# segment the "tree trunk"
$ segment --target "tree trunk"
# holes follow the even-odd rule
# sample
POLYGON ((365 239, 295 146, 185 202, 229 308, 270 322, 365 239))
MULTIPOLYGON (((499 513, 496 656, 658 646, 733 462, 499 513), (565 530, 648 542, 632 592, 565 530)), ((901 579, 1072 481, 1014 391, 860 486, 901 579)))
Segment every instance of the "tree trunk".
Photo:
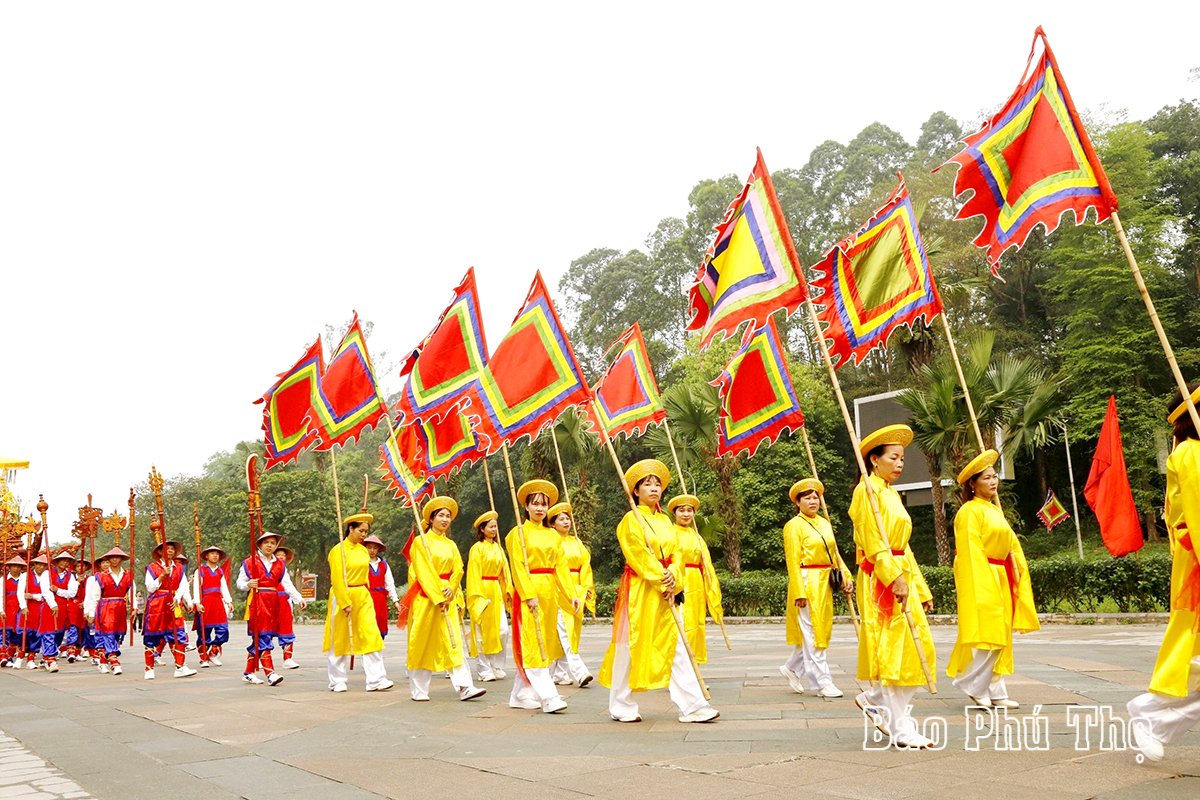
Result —
POLYGON ((733 486, 733 477, 737 470, 738 464, 737 459, 729 455, 714 459, 714 467, 716 472, 719 513, 725 528, 723 546, 726 564, 732 575, 737 576, 741 574, 740 551, 740 538, 742 523, 740 504, 733 486))
POLYGON ((931 489, 933 508, 934 530, 939 566, 949 566, 952 562, 952 556, 949 542, 945 504, 945 492, 941 482, 941 460, 932 454, 925 453, 931 480, 931 489))
POLYGON ((1040 448, 1033 451, 1033 462, 1036 479, 1039 491, 1038 499, 1043 499, 1047 497, 1048 491, 1046 468, 1044 456, 1040 448))

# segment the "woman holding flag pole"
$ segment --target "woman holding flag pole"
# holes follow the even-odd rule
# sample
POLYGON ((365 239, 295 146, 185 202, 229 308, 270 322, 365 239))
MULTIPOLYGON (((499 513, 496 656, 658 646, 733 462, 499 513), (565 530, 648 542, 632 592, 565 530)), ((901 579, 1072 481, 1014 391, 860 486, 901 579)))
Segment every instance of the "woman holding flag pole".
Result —
POLYGON ((479 516, 473 524, 478 541, 469 550, 466 585, 467 602, 473 631, 478 631, 479 643, 472 638, 471 647, 475 649, 480 680, 488 682, 504 678, 505 653, 510 633, 507 611, 511 610, 512 598, 512 583, 507 559, 499 539, 498 514, 493 509, 479 516))
POLYGON ((706 631, 706 617, 709 612, 720 626, 728 648, 730 643, 724 631, 720 584, 715 572, 708 547, 694 524, 696 514, 700 507, 700 499, 694 495, 685 493, 673 497, 668 504, 668 513, 674 516, 674 530, 678 543, 683 570, 683 590, 684 594, 683 615, 688 641, 698 664, 707 663, 706 631))

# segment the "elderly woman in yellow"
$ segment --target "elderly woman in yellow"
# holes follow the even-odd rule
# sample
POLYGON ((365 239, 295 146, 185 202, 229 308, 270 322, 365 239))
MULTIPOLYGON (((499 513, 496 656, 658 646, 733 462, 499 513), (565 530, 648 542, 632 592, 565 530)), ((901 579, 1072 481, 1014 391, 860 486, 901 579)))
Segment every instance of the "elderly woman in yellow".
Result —
POLYGON ((969 696, 975 705, 1016 709, 1020 704, 1009 698, 1003 676, 1012 673, 1014 668, 1012 644, 1013 631, 1028 632, 1041 628, 1033 602, 1027 564, 1020 543, 994 500, 998 492, 999 480, 994 465, 1000 455, 990 448, 973 459, 957 475, 963 501, 954 521, 956 553, 954 564, 958 618, 958 636, 947 670, 955 685, 969 696))
POLYGON ((671 499, 668 504, 668 512, 674 515, 674 529, 683 566, 683 582, 684 602, 682 612, 686 634, 697 663, 707 663, 707 653, 705 631, 707 613, 711 613, 715 621, 722 618, 720 583, 715 573, 707 545, 694 525, 695 514, 700 507, 700 499, 694 495, 682 494, 671 499))
MULTIPOLYGON (((1146 760, 1157 761, 1163 757, 1164 746, 1200 723, 1200 558, 1200 440, 1181 394, 1177 392, 1170 405, 1168 420, 1174 427, 1175 446, 1167 461, 1167 477, 1165 513, 1171 544, 1172 568, 1170 587, 1170 617, 1152 674, 1148 691, 1126 704, 1136 745, 1146 760)), ((1200 389, 1194 389, 1191 396, 1194 404, 1200 405, 1200 389)))
POLYGON ((498 537, 498 512, 488 511, 478 517, 474 525, 478 541, 469 550, 466 585, 467 603, 471 618, 472 636, 470 647, 477 660, 480 680, 488 682, 504 677, 505 650, 509 636, 509 625, 506 611, 511 605, 512 584, 507 559, 498 537))
POLYGON ((374 604, 368 589, 369 554, 362 542, 368 535, 374 515, 364 512, 344 518, 344 540, 332 548, 328 554, 331 588, 323 637, 323 650, 327 655, 328 686, 332 692, 347 692, 348 664, 351 655, 360 655, 362 659, 367 691, 385 691, 395 685, 387 676, 382 652, 384 645, 375 618, 374 604))
POLYGON ((459 511, 456 501, 445 495, 428 500, 422 512, 424 534, 413 541, 410 550, 409 578, 411 601, 407 625, 407 666, 412 700, 428 702, 432 672, 449 671, 451 681, 461 700, 470 700, 485 694, 486 690, 475 687, 465 658, 459 620, 460 586, 463 575, 463 563, 457 546, 448 536, 450 524, 459 511))
POLYGON ((848 594, 854 590, 851 576, 840 556, 830 522, 817 513, 824 490, 823 484, 814 477, 795 482, 788 493, 799 513, 784 525, 783 538, 788 577, 786 628, 787 641, 794 649, 788 661, 779 669, 795 692, 814 691, 825 698, 840 698, 844 693, 835 686, 825 654, 831 639, 834 610, 830 576, 834 568, 841 573, 841 590, 848 594))
POLYGON ((633 693, 667 687, 673 703, 678 707, 680 722, 710 722, 720 715, 706 700, 672 616, 673 599, 683 588, 683 565, 671 520, 660 509, 661 494, 671 479, 664 463, 648 458, 631 466, 623 476, 638 509, 626 513, 616 531, 626 563, 614 611, 613 633, 600 674, 600 683, 610 688, 609 708, 612 719, 622 722, 642 721, 633 693))
POLYGON ((875 720, 875 724, 899 747, 929 747, 932 741, 921 734, 907 709, 917 688, 926 684, 917 647, 907 625, 905 611, 910 610, 927 664, 935 664, 935 651, 925 612, 933 609, 932 597, 908 544, 912 529, 911 519, 893 483, 900 478, 904 467, 904 449, 913 439, 912 429, 902 424, 882 427, 861 440, 860 450, 868 466, 870 487, 882 519, 882 531, 877 523, 865 480, 856 485, 849 513, 852 520, 859 564, 858 594, 862 618, 858 660, 858 679, 871 682, 871 689, 856 696, 856 704, 875 720))
POLYGON ((590 684, 594 678, 578 653, 585 608, 595 613, 594 579, 591 567, 590 552, 574 533, 573 510, 569 502, 560 502, 550 508, 547 517, 550 525, 559 535, 569 575, 569 587, 572 597, 581 601, 577 612, 569 605, 560 605, 557 615, 556 633, 565 656, 556 660, 551 667, 551 676, 556 685, 571 685, 577 683, 582 688, 590 684))
POLYGON ((576 614, 582 602, 574 596, 559 535, 547 525, 548 510, 558 500, 558 489, 546 480, 530 480, 517 489, 518 502, 525 507, 526 517, 506 537, 514 587, 513 607, 514 659, 517 671, 509 702, 510 708, 539 709, 548 714, 567 708, 567 704, 558 693, 550 674, 549 666, 564 655, 556 632, 556 615, 558 604, 565 604, 576 614))

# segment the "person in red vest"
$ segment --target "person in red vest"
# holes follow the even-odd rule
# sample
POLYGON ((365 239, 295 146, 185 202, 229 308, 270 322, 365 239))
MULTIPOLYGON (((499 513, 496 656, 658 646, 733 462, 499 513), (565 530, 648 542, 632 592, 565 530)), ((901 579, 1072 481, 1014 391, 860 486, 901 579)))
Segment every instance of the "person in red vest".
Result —
POLYGON ((93 628, 95 646, 98 657, 98 669, 103 674, 122 675, 122 668, 119 658, 121 653, 120 649, 127 627, 128 608, 126 598, 132 588, 133 576, 124 569, 123 561, 130 558, 120 547, 115 547, 96 560, 100 568, 86 581, 83 605, 83 611, 86 621, 93 628))
POLYGON ((193 627, 197 632, 197 647, 201 668, 223 665, 220 659, 222 647, 229 639, 228 621, 232 608, 232 599, 225 572, 220 563, 227 558, 226 551, 213 544, 199 553, 200 563, 193 577, 196 611, 193 627))
POLYGON ((371 534, 362 541, 370 556, 368 572, 368 586, 374 606, 377 625, 381 636, 386 639, 388 632, 389 602, 398 608, 399 599, 393 575, 388 563, 381 558, 380 554, 387 548, 381 539, 371 534))
POLYGON ((73 571, 74 555, 64 551, 53 557, 53 567, 47 571, 48 579, 47 587, 52 597, 53 602, 49 602, 41 615, 38 631, 41 638, 41 652, 48 672, 55 673, 59 671, 58 658, 70 617, 69 605, 78 594, 79 586, 73 571), (44 613, 48 608, 51 613, 44 613))
POLYGON ((19 556, 14 556, 5 563, 5 574, 3 578, 3 602, 0 606, 0 668, 12 668, 15 663, 14 659, 20 657, 21 639, 19 624, 20 613, 20 605, 18 597, 18 586, 26 565, 25 561, 19 556))
POLYGON ((144 679, 154 680, 154 657, 159 644, 170 645, 175 663, 174 678, 195 676, 196 671, 186 665, 186 633, 180 625, 184 610, 192 606, 190 591, 182 569, 175 559, 180 547, 178 542, 167 540, 152 549, 152 560, 146 569, 145 580, 147 595, 143 625, 143 636, 145 664, 144 679))
POLYGON ((62 648, 62 652, 66 655, 68 663, 74 663, 86 651, 87 657, 95 659, 92 653, 92 637, 84 617, 82 609, 86 581, 88 580, 88 571, 92 565, 90 561, 81 555, 74 563, 74 575, 78 589, 74 597, 64 598, 63 606, 66 617, 62 648))
POLYGON ((295 637, 294 626, 294 606, 298 603, 302 611, 308 605, 295 587, 290 575, 288 568, 295 559, 295 553, 291 548, 281 545, 276 548, 276 554, 284 561, 286 580, 284 584, 287 597, 283 607, 286 613, 281 616, 277 636, 284 659, 282 666, 286 669, 297 669, 301 665, 293 658, 295 637))
POLYGON ((242 681, 252 684, 262 684, 256 673, 261 666, 268 685, 275 686, 283 681, 283 676, 275 671, 272 651, 285 617, 290 618, 290 612, 287 606, 288 599, 295 591, 287 572, 285 560, 275 554, 283 536, 265 530, 258 538, 256 553, 243 561, 237 579, 237 589, 250 593, 247 599, 248 613, 248 635, 252 638, 247 650, 247 659, 242 681))
POLYGON ((18 660, 18 668, 23 664, 28 669, 36 669, 42 646, 41 628, 43 615, 51 617, 51 626, 57 611, 57 603, 50 588, 50 580, 47 574, 49 563, 46 554, 42 553, 34 557, 30 563, 30 569, 21 576, 18 586, 18 595, 20 607, 22 641, 24 646, 22 656, 18 660))

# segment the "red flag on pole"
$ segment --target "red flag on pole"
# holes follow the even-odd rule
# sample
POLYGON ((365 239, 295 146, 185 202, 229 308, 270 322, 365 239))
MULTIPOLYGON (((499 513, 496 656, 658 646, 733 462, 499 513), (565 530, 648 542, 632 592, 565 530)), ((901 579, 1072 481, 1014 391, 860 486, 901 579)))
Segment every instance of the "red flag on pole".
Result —
POLYGON ((1124 459, 1115 396, 1110 396, 1108 407, 1084 492, 1085 499, 1094 512, 1099 522, 1101 535, 1106 547, 1115 558, 1140 549, 1144 544, 1139 515, 1133 499, 1124 459))

